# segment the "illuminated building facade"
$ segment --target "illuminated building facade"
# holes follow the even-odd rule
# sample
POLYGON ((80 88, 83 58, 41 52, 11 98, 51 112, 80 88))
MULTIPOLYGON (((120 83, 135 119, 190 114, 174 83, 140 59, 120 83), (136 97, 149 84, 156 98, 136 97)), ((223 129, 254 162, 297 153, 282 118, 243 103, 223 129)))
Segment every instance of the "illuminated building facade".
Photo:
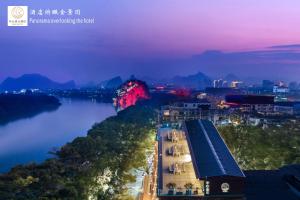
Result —
POLYGON ((286 93, 289 93, 289 88, 285 86, 283 86, 275 85, 273 88, 273 93, 277 94, 278 93, 284 93, 282 94, 286 93))
POLYGON ((226 103, 225 104, 233 108, 236 108, 242 111, 242 112, 251 113, 271 114, 274 112, 274 96, 260 95, 227 95, 225 98, 226 103))
POLYGON ((181 102, 178 102, 170 105, 162 106, 161 111, 161 119, 162 121, 177 122, 188 120, 199 119, 207 119, 209 116, 209 112, 211 105, 212 104, 205 99, 196 99, 198 100, 193 100, 181 102))

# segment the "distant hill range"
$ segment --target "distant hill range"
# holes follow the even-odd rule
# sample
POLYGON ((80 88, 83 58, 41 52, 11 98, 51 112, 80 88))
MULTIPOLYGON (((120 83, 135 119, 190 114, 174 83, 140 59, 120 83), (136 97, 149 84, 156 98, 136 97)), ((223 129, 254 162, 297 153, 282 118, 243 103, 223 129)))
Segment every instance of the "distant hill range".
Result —
POLYGON ((75 88, 76 86, 74 81, 69 81, 64 83, 60 83, 53 81, 46 77, 39 74, 25 74, 20 77, 16 78, 14 78, 8 77, 8 78, 4 80, 0 86, 0 90, 5 91, 9 91, 25 89, 68 89, 75 88))
POLYGON ((207 87, 211 87, 212 85, 212 79, 203 73, 199 72, 198 73, 186 76, 176 76, 172 78, 167 78, 158 80, 152 77, 146 76, 138 78, 144 81, 149 85, 162 84, 171 84, 179 87, 183 87, 197 89, 204 89, 207 87))
POLYGON ((192 88, 197 89, 203 89, 212 85, 212 80, 206 75, 200 72, 197 73, 197 74, 185 76, 177 76, 173 78, 170 80, 172 84, 184 87, 192 88))
POLYGON ((115 77, 111 79, 103 81, 98 85, 102 88, 109 89, 115 89, 119 87, 123 82, 120 76, 116 76, 118 77, 115 77))
POLYGON ((240 78, 233 74, 229 74, 225 76, 224 79, 225 80, 229 82, 240 80, 240 78))

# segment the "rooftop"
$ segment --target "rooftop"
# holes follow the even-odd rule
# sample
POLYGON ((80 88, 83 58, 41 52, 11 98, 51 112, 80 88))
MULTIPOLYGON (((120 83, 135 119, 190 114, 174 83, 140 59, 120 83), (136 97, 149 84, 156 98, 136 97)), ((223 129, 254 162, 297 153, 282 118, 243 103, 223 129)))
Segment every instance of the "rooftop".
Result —
POLYGON ((300 188, 300 165, 289 165, 284 167, 277 170, 253 170, 245 171, 246 177, 247 175, 246 182, 246 189, 245 193, 247 200, 263 200, 267 199, 278 200, 286 199, 291 200, 299 200, 300 188))
POLYGON ((207 177, 222 176, 226 176, 245 177, 244 173, 243 173, 234 159, 228 148, 219 134, 217 130, 214 125, 210 121, 206 120, 194 120, 185 122, 185 126, 188 133, 188 142, 190 146, 192 158, 196 173, 197 178, 204 179, 207 177))
POLYGON ((204 184, 199 180, 196 177, 195 171, 191 162, 190 152, 188 146, 185 133, 182 131, 176 129, 166 128, 161 128, 158 133, 160 138, 159 143, 159 171, 158 194, 159 196, 170 195, 174 195, 203 196, 202 188, 204 184), (190 190, 187 189, 188 184, 190 186, 190 190), (172 190, 172 187, 177 188, 172 190))
POLYGON ((264 95, 226 95, 225 99, 227 103, 248 104, 274 104, 274 96, 264 95))

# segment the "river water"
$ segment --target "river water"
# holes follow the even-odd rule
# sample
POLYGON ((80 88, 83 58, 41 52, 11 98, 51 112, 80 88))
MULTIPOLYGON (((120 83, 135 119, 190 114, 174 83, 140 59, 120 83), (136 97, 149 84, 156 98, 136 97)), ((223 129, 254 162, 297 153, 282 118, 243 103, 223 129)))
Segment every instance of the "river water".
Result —
POLYGON ((97 103, 90 101, 65 99, 61 99, 62 104, 57 110, 49 112, 44 112, 30 118, 26 118, 11 122, 5 125, 0 125, 0 172, 5 172, 17 164, 22 164, 32 162, 40 162, 52 156, 47 153, 51 150, 59 147, 79 136, 85 136, 94 123, 103 121, 107 117, 112 116, 116 114, 114 107, 111 104, 97 103))

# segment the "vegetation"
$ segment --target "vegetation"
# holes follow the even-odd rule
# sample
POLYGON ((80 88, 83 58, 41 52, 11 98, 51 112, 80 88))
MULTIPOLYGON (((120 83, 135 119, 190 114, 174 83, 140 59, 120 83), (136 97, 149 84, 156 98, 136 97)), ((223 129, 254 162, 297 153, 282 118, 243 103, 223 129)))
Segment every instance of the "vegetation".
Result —
POLYGON ((176 183, 171 182, 166 185, 169 189, 175 189, 176 187, 176 183))
MULTIPOLYGON (((80 200, 86 199, 91 200, 126 200, 132 199, 128 193, 127 187, 128 183, 135 181, 135 177, 132 172, 133 169, 139 169, 143 168, 147 172, 146 159, 146 152, 152 146, 153 138, 155 134, 155 121, 156 115, 155 108, 163 102, 167 103, 173 99, 169 96, 157 97, 121 111, 117 116, 111 117, 100 123, 94 125, 88 132, 87 137, 79 137, 64 146, 57 152, 53 152, 55 158, 49 159, 40 164, 30 164, 23 166, 16 166, 9 172, 0 176, 0 199, 11 200, 80 200)), ((243 125, 220 127, 219 130, 228 146, 239 164, 244 170, 257 169, 275 169, 287 164, 300 163, 300 125, 299 121, 292 121, 279 126, 274 125, 266 128, 243 125)), ((169 183, 167 188, 175 188, 177 184, 169 183)), ((190 188, 191 184, 186 184, 185 188, 190 188)))
POLYGON ((29 200, 41 199, 46 200, 58 200, 62 199, 67 200, 99 199, 103 200, 110 199, 128 199, 132 198, 128 195, 126 184, 136 181, 134 175, 131 173, 132 169, 142 168, 146 168, 146 150, 152 145, 155 125, 154 121, 156 116, 153 105, 151 106, 144 103, 119 112, 117 116, 111 117, 100 123, 94 125, 86 137, 80 137, 62 147, 59 151, 55 152, 56 158, 50 159, 41 164, 32 164, 24 166, 17 166, 8 173, 0 176, 0 199, 29 200))
POLYGON ((44 111, 49 111, 57 109, 60 105, 59 100, 55 97, 42 94, 37 95, 29 94, 0 94, 0 124, 4 124, 9 122, 10 121, 26 117, 30 117, 44 111))
POLYGON ((187 183, 183 186, 187 189, 192 189, 193 188, 193 184, 189 182, 190 183, 187 183))
POLYGON ((276 169, 285 165, 298 163, 300 165, 300 125, 299 121, 292 121, 284 123, 283 125, 272 125, 267 128, 263 128, 259 126, 249 126, 245 125, 233 126, 227 126, 218 128, 221 134, 236 160, 242 169, 247 170, 261 170, 276 169))

